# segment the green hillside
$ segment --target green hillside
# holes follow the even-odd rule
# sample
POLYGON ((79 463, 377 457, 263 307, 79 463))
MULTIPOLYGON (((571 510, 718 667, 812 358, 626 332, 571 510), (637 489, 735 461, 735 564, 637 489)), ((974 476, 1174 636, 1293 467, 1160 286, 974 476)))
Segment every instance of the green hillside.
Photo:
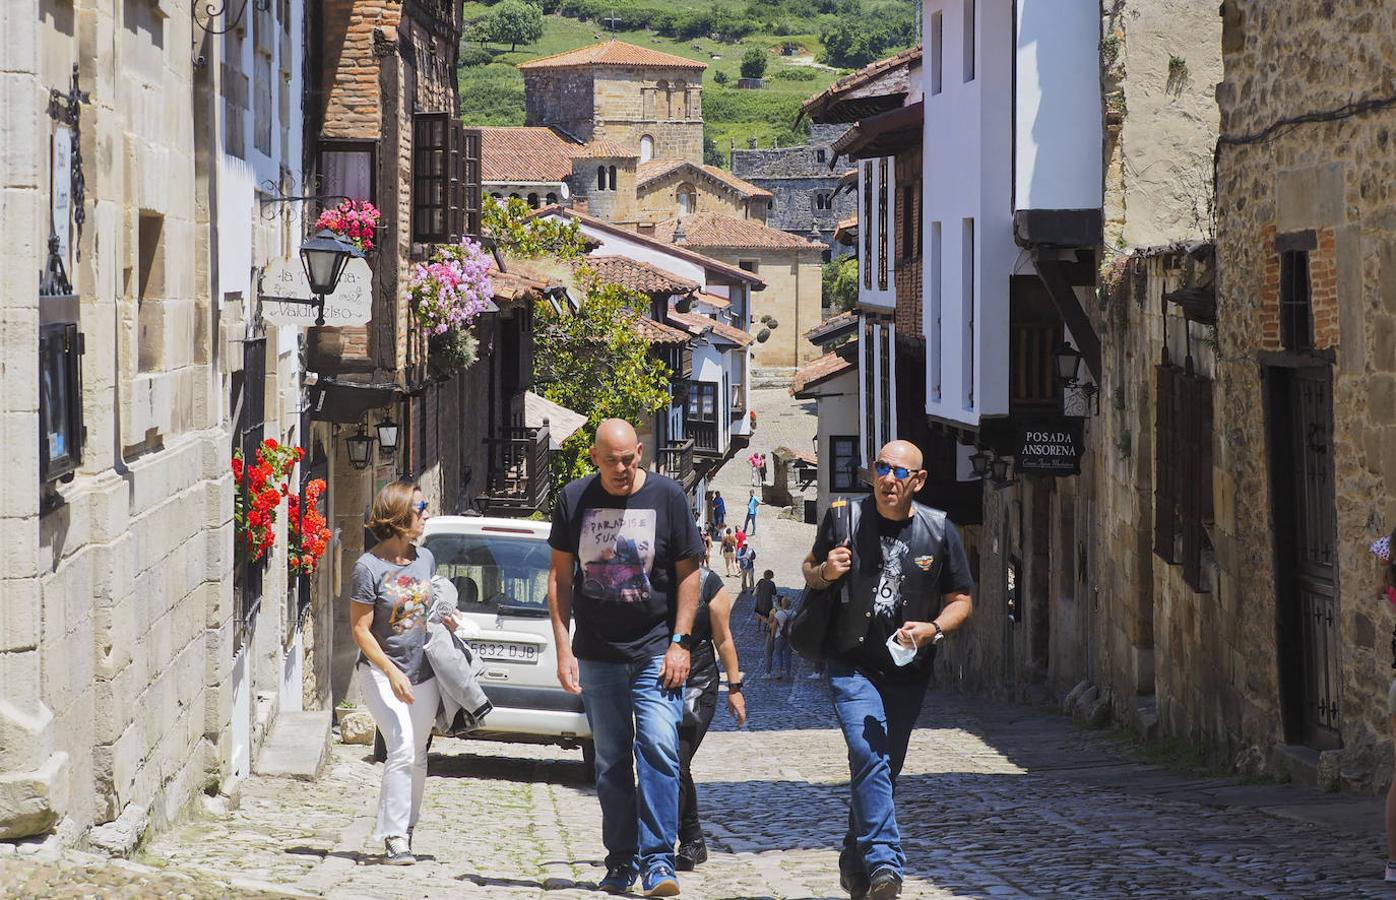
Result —
MULTIPOLYGON (((850 69, 825 65, 826 49, 820 36, 843 30, 831 37, 851 60, 889 55, 908 45, 918 5, 914 0, 776 0, 739 5, 703 0, 664 0, 662 5, 644 0, 543 0, 545 28, 541 40, 510 53, 509 46, 465 40, 459 77, 463 120, 470 124, 524 124, 523 78, 514 66, 529 60, 585 46, 610 37, 708 63, 704 78, 705 132, 725 156, 729 146, 746 147, 753 137, 763 147, 800 143, 805 134, 791 130, 801 103, 850 69), (763 90, 736 90, 742 55, 753 46, 770 53, 763 90), (592 17, 613 17, 615 22, 601 22, 592 17), (852 26, 875 21, 879 26, 852 26)), ((471 24, 488 16, 492 3, 468 2, 463 5, 467 36, 471 33, 471 24)))

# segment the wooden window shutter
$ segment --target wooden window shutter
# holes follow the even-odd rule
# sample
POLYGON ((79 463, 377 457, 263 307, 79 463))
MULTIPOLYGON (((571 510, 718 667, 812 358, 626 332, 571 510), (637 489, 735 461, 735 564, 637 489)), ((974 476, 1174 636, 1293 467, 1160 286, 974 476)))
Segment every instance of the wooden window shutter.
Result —
POLYGON ((416 243, 447 243, 450 239, 449 207, 451 200, 451 168, 452 118, 445 113, 416 113, 413 124, 412 183, 412 240, 416 243))
POLYGON ((1177 369, 1168 365, 1158 365, 1156 369, 1156 459, 1154 502, 1154 553, 1168 563, 1175 563, 1176 509, 1175 505, 1174 450, 1174 399, 1177 369))
POLYGON ((1202 571, 1204 524, 1212 518, 1212 482, 1211 459, 1212 429, 1212 381, 1201 377, 1189 376, 1182 380, 1187 385, 1184 412, 1186 423, 1183 437, 1187 463, 1184 477, 1185 503, 1182 512, 1182 563, 1184 580, 1195 592, 1205 589, 1202 571))
POLYGON ((457 121, 461 128, 462 153, 461 158, 464 169, 462 181, 463 195, 461 206, 464 221, 462 234, 480 236, 482 229, 481 219, 482 211, 482 131, 478 128, 466 128, 457 121))

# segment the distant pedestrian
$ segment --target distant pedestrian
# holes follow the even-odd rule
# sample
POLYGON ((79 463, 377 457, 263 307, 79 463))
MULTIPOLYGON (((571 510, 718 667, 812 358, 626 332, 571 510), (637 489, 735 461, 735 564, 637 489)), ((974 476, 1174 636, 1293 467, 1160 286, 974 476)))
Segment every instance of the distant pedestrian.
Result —
POLYGON ((756 552, 753 546, 749 542, 738 552, 738 559, 741 576, 741 590, 745 592, 753 589, 755 582, 755 568, 756 552))
POLYGON ((770 618, 769 629, 771 639, 773 654, 768 656, 766 674, 776 680, 787 680, 791 678, 792 664, 792 654, 789 636, 790 622, 794 615, 789 597, 782 596, 777 599, 777 606, 770 618), (772 661, 777 671, 772 675, 772 661))
POLYGON ((768 569, 764 571, 762 578, 756 584, 754 590, 755 599, 753 610, 755 617, 764 625, 768 616, 772 613, 774 606, 774 600, 777 590, 773 580, 773 571, 768 569))
POLYGON ((725 519, 726 507, 725 502, 721 495, 720 491, 715 491, 711 503, 712 512, 711 517, 712 525, 720 529, 725 526, 725 519))
POLYGON ((736 559, 737 545, 736 538, 732 528, 727 528, 721 539, 721 551, 724 561, 726 575, 730 577, 735 574, 734 567, 736 559))
POLYGON ((705 567, 710 565, 710 559, 712 547, 712 538, 710 533, 706 530, 702 531, 703 551, 703 563, 705 567))
MULTIPOLYGON (((893 801, 894 787, 904 761, 911 733, 925 698, 936 644, 970 617, 973 585, 961 537, 944 513, 913 502, 927 478, 920 449, 906 441, 892 441, 881 449, 872 468, 876 478, 873 495, 852 507, 831 508, 803 565, 806 584, 821 591, 843 582, 826 642, 829 652, 828 669, 834 705, 849 752, 851 802, 848 827, 839 861, 842 885, 852 897, 888 900, 900 896, 905 859, 893 801)), ((828 592, 808 596, 830 600, 828 592)))
POLYGON ((767 475, 767 458, 766 454, 762 453, 759 456, 759 476, 760 482, 762 485, 766 481, 767 475))
POLYGON ((747 458, 751 469, 751 482, 754 487, 762 483, 761 470, 761 454, 754 452, 747 458))
POLYGON ((718 659, 727 675, 727 707, 739 726, 746 723, 746 711, 743 689, 743 679, 730 626, 731 597, 718 574, 704 568, 699 604, 694 624, 690 674, 684 693, 684 714, 679 730, 681 771, 680 776, 678 846, 675 863, 680 871, 688 871, 707 860, 708 854, 700 822, 697 791, 691 772, 691 762, 705 736, 714 715, 719 691, 718 659))
POLYGON ((744 523, 744 527, 749 535, 756 535, 757 512, 760 504, 754 490, 750 492, 747 507, 746 518, 744 523))
MULTIPOLYGON (((360 651, 356 665, 359 683, 370 712, 387 747, 380 792, 374 839, 384 841, 387 864, 413 865, 412 834, 419 817, 427 770, 427 746, 440 701, 436 677, 425 654, 435 561, 430 551, 413 545, 421 537, 427 516, 427 504, 417 484, 401 479, 385 486, 374 499, 367 526, 378 542, 360 556, 352 571, 349 616, 352 634, 360 651)), ((452 631, 455 620, 448 616, 441 620, 452 631)))
POLYGON ((598 473, 571 482, 560 492, 548 544, 553 548, 549 595, 559 681, 567 692, 582 694, 595 750, 596 792, 601 808, 607 871, 598 888, 614 895, 628 892, 639 875, 646 896, 673 896, 679 893, 674 853, 677 837, 680 770, 678 730, 683 710, 682 690, 689 677, 693 624, 699 597, 702 543, 681 485, 669 478, 640 468, 643 448, 631 424, 613 419, 600 423, 590 454, 598 473), (575 611, 575 635, 568 638, 575 611))
POLYGON ((747 533, 741 528, 737 528, 734 533, 734 539, 736 543, 736 547, 738 554, 747 545, 747 533))

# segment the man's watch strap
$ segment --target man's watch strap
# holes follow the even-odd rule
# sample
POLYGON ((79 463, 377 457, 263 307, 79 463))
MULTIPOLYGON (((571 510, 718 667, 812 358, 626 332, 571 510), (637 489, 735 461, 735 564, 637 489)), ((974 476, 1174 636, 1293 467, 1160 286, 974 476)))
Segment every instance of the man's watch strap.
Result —
POLYGON ((932 639, 932 645, 938 644, 944 640, 947 634, 937 621, 930 622, 935 629, 935 634, 932 639))
POLYGON ((676 644, 686 650, 691 650, 693 642, 691 634, 682 634, 676 633, 672 636, 671 643, 676 644))
POLYGON ((741 693, 743 688, 744 681, 728 682, 728 689, 729 693, 741 693))

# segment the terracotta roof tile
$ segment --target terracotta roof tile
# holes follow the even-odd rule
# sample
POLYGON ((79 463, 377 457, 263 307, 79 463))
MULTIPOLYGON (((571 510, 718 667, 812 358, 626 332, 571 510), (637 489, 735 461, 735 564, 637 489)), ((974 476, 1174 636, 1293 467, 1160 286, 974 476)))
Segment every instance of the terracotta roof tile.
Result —
POLYGON ((681 323, 695 335, 709 329, 716 335, 740 347, 747 347, 754 341, 753 337, 741 329, 699 312, 680 313, 671 306, 668 314, 669 320, 681 323))
POLYGON ((790 390, 791 395, 799 398, 804 391, 838 375, 855 369, 855 364, 839 351, 833 351, 817 358, 798 370, 790 390))
POLYGON ((633 229, 611 223, 588 214, 575 206, 570 209, 555 205, 545 206, 533 212, 532 217, 555 215, 619 237, 652 247, 659 251, 666 252, 702 266, 708 270, 751 285, 754 290, 763 290, 766 284, 758 275, 731 264, 718 260, 686 247, 675 245, 666 240, 641 234, 633 229))
POLYGON ((694 300, 717 309, 726 309, 731 307, 731 301, 727 298, 706 292, 700 291, 694 295, 694 300))
POLYGON ((806 332, 804 337, 813 343, 818 344, 822 338, 847 328, 856 326, 859 318, 857 311, 849 310, 824 320, 818 325, 806 332))
POLYGON ((667 296, 693 293, 700 287, 697 283, 673 274, 648 263, 620 256, 590 256, 585 261, 604 282, 619 284, 642 293, 667 296))
POLYGON ((681 169, 689 169, 689 174, 701 177, 705 175, 709 178, 736 192, 745 198, 769 198, 773 196, 771 192, 718 167, 709 165, 699 166, 684 160, 654 160, 640 164, 637 168, 637 189, 642 190, 663 178, 681 169))
POLYGON ((684 331, 641 315, 636 321, 634 328, 639 336, 653 344, 684 344, 690 339, 690 335, 684 331))
POLYGON ((583 146, 554 129, 547 127, 523 126, 489 126, 480 128, 482 135, 482 180, 487 183, 498 182, 560 182, 572 175, 572 159, 583 152, 583 146))
POLYGON ((706 70, 706 63, 616 40, 605 42, 545 57, 520 64, 517 68, 525 71, 555 68, 598 66, 624 66, 674 68, 706 70))
POLYGON ((682 223, 684 243, 691 246, 730 249, 762 249, 823 250, 826 246, 821 242, 814 242, 769 226, 757 220, 740 218, 716 213, 698 213, 656 226, 656 235, 673 242, 676 225, 682 223))
POLYGON ((575 156, 583 158, 638 158, 638 152, 630 149, 615 141, 603 139, 597 139, 586 144, 575 156))

